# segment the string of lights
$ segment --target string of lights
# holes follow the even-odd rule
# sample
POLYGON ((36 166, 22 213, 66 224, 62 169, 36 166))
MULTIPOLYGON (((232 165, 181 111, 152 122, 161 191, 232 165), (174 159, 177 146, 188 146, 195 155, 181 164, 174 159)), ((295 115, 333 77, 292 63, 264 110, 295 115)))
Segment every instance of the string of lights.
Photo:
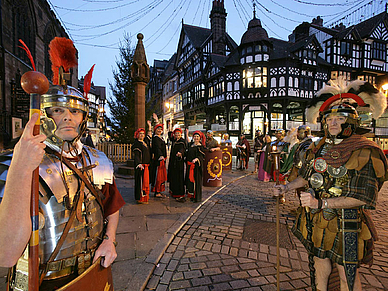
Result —
MULTIPOLYGON (((260 5, 256 7, 258 8, 258 9, 262 14, 264 16, 267 18, 277 26, 280 28, 281 28, 289 32, 291 32, 293 31, 283 26, 278 23, 273 19, 269 16, 260 8, 261 6, 258 1, 255 1, 255 2, 260 5)), ((280 37, 277 33, 276 35, 279 37, 280 37)))
MULTIPOLYGON (((289 8, 278 3, 278 1, 270 0, 272 3, 288 11, 296 14, 300 16, 300 15, 308 17, 316 17, 316 15, 308 14, 306 14, 300 11, 296 11, 289 8)), ((343 13, 342 11, 331 14, 325 14, 320 16, 325 17, 335 16, 340 14, 343 13)))
POLYGON ((202 0, 199 0, 199 4, 198 4, 195 12, 193 16, 192 23, 194 23, 196 17, 202 2, 202 0))
POLYGON ((233 3, 238 14, 240 19, 243 24, 244 26, 246 22, 243 20, 239 10, 237 7, 235 0, 233 0, 233 3))
POLYGON ((202 20, 204 13, 206 5, 206 1, 204 0, 202 8, 202 11, 200 19, 198 25, 201 26, 202 22, 202 20))
POLYGON ((124 1, 126 0, 81 0, 85 2, 96 3, 115 3, 124 1))
POLYGON ((73 40, 74 42, 74 40, 71 35, 68 29, 61 18, 58 12, 55 8, 53 4, 52 4, 50 0, 47 0, 49 4, 52 8, 56 14, 60 21, 63 25, 68 34, 69 38, 73 40))
POLYGON ((268 9, 258 1, 256 0, 255 3, 263 8, 267 13, 280 17, 280 18, 288 20, 295 23, 300 23, 300 20, 296 20, 283 16, 285 15, 280 15, 272 11, 271 11, 268 9))
POLYGON ((292 0, 299 3, 304 4, 315 6, 324 6, 328 7, 339 6, 350 6, 356 3, 360 2, 360 0, 350 1, 346 1, 343 3, 318 3, 306 1, 298 0, 292 0))
POLYGON ((159 5, 164 1, 162 0, 157 0, 152 3, 158 2, 153 6, 154 5, 149 5, 151 8, 142 12, 142 14, 137 14, 137 18, 134 19, 129 22, 128 22, 121 26, 104 33, 94 34, 95 35, 88 34, 90 35, 73 34, 74 37, 78 37, 83 38, 84 42, 86 40, 90 40, 104 36, 110 34, 126 27, 136 22, 141 19, 146 15, 148 14, 159 5))
MULTIPOLYGON (((82 27, 82 28, 75 29, 75 28, 68 30, 74 31, 78 31, 89 30, 103 27, 111 25, 118 23, 120 23, 126 20, 130 19, 135 16, 138 16, 138 14, 143 12, 148 9, 156 2, 160 0, 157 0, 152 3, 134 12, 123 17, 110 22, 96 25, 80 25, 72 23, 68 23, 68 21, 66 24, 75 26, 82 27)), ((170 3, 171 5, 171 0, 170 3)))
POLYGON ((141 0, 136 0, 131 2, 119 5, 114 7, 110 7, 95 9, 80 9, 64 7, 55 5, 54 7, 58 9, 59 9, 72 12, 105 12, 109 10, 113 10, 125 7, 126 6, 133 4, 140 1, 141 0))
POLYGON ((189 3, 183 16, 184 19, 184 15, 185 16, 192 1, 188 1, 182 0, 178 6, 178 7, 175 8, 172 15, 174 15, 173 17, 168 18, 168 19, 163 25, 159 27, 157 31, 148 38, 147 39, 145 42, 148 45, 152 45, 155 41, 159 39, 159 38, 163 33, 169 26, 178 14, 179 11, 182 10, 183 7, 185 3, 189 3), (163 29, 159 35, 150 42, 149 42, 159 31, 167 23, 169 24, 163 29), (179 6, 179 10, 177 9, 179 6), (175 15, 174 14, 175 12, 175 15))
MULTIPOLYGON (((152 27, 152 34, 144 41, 149 45, 153 44, 162 38, 168 39, 167 43, 157 52, 161 52, 168 47, 176 35, 181 23, 176 24, 177 18, 182 18, 184 6, 181 1, 171 13, 169 7, 177 1, 155 0, 150 3, 143 0, 142 3, 149 3, 145 5, 133 12, 126 14, 122 17, 104 23, 92 24, 83 24, 69 21, 63 22, 59 15, 64 15, 65 13, 58 14, 58 10, 62 9, 69 12, 80 13, 100 12, 113 11, 118 9, 123 10, 133 4, 138 6, 140 0, 124 1, 126 0, 82 0, 82 2, 98 5, 104 5, 106 8, 98 8, 94 7, 87 9, 61 7, 61 5, 51 5, 60 19, 69 35, 73 40, 81 45, 86 45, 94 47, 113 49, 117 49, 117 42, 110 45, 101 44, 85 43, 88 41, 100 38, 116 32, 123 29, 130 29, 136 23, 143 19, 153 11, 157 11, 157 15, 150 17, 150 19, 140 30, 136 28, 137 32, 152 27), (95 31, 108 27, 112 27, 105 32, 82 34, 77 32, 95 31), (153 26, 155 19, 167 18, 162 25, 153 26), (176 26, 177 28, 169 30, 170 26, 176 26), (170 31, 168 36, 164 35, 166 31, 170 31), (118 24, 122 24, 117 27, 113 27, 118 24), (161 7, 162 2, 166 4, 161 7)), ((350 15, 362 15, 359 17, 368 17, 366 13, 362 13, 363 7, 385 1, 351 0, 338 1, 334 3, 319 2, 304 0, 292 0, 295 4, 291 7, 287 7, 289 2, 284 2, 273 0, 262 1, 254 0, 233 0, 233 5, 243 26, 246 27, 252 16, 249 11, 254 2, 257 6, 258 14, 267 21, 262 21, 263 27, 278 37, 283 38, 273 28, 274 25, 290 33, 292 29, 277 18, 297 24, 303 22, 300 16, 307 17, 314 17, 318 14, 303 13, 309 9, 298 9, 296 5, 327 8, 342 6, 343 7, 349 7, 333 13, 327 13, 319 14, 322 17, 331 17, 326 23, 334 25, 340 22, 345 22, 350 23, 350 15), (298 14, 298 19, 291 18, 289 13, 298 14)), ((197 0, 195 9, 190 10, 194 12, 192 15, 191 22, 203 27, 210 27, 206 17, 202 17, 207 13, 206 6, 211 10, 212 0, 197 0), (205 18, 205 24, 202 23, 205 18)), ((187 3, 192 3, 195 1, 187 1, 187 3)))

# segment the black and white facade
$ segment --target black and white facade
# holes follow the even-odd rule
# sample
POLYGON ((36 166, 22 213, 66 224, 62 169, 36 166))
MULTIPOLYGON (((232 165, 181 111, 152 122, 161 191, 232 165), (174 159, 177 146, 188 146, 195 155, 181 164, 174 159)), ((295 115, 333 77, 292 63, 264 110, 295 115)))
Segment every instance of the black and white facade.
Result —
MULTIPOLYGON (((256 129, 260 129, 264 132, 270 132, 277 129, 288 129, 305 123, 305 108, 314 95, 329 79, 344 76, 348 79, 360 79, 369 81, 379 88, 388 81, 387 45, 388 41, 388 14, 384 12, 357 25, 346 28, 342 26, 331 28, 324 27, 322 19, 318 17, 310 23, 304 22, 295 28, 288 41, 268 37, 266 30, 262 26, 260 20, 255 17, 249 22, 247 31, 243 34, 239 46, 226 32, 226 13, 223 0, 214 0, 210 15, 211 25, 210 29, 183 24, 175 60, 175 69, 178 82, 177 90, 182 104, 185 125, 191 130, 211 129, 229 133, 232 137, 244 132, 248 138, 252 138, 256 129)), ((385 121, 384 117, 376 122, 376 127, 384 127, 385 121)), ((384 130, 376 129, 376 134, 384 134, 384 130)))

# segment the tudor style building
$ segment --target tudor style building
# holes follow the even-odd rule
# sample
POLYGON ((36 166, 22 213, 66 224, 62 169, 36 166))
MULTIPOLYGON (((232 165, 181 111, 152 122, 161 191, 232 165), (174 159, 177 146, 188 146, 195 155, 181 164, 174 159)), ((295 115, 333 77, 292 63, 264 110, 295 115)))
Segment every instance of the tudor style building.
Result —
MULTIPOLYGON (((388 82, 387 46, 388 40, 388 14, 384 12, 356 25, 346 28, 342 25, 334 28, 323 27, 322 20, 319 16, 310 23, 305 22, 295 28, 288 41, 268 37, 266 30, 262 28, 261 22, 254 15, 242 37, 239 46, 226 32, 226 13, 223 0, 213 0, 213 6, 210 15, 211 29, 183 24, 176 54, 175 71, 178 81, 177 90, 182 101, 185 125, 191 130, 210 128, 217 131, 226 131, 235 136, 242 132, 252 139, 255 130, 260 129, 264 132, 269 132, 279 128, 288 129, 305 123, 305 108, 315 94, 329 79, 344 76, 348 79, 360 79, 367 80, 379 87, 388 82)), ((384 117, 376 122, 376 134, 387 134, 382 127, 388 125, 384 117)), ((169 70, 163 79, 169 80, 169 70)), ((319 126, 312 125, 313 129, 319 130, 319 126)), ((168 80, 163 84, 168 85, 168 80)))

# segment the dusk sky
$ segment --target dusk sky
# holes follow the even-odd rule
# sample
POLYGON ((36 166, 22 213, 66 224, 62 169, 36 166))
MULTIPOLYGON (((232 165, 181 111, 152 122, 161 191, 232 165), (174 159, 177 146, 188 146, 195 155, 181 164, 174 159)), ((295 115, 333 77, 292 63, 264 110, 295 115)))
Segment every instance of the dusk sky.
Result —
MULTIPOLYGON (((94 84, 107 87, 107 96, 111 96, 108 83, 113 81, 112 69, 116 68, 115 62, 119 55, 118 47, 125 33, 131 36, 132 45, 135 46, 137 41, 136 35, 140 32, 144 35, 144 43, 148 63, 151 67, 155 59, 168 60, 177 49, 178 41, 181 30, 181 23, 210 28, 209 16, 213 0, 66 0, 48 0, 52 8, 74 42, 79 52, 79 77, 84 76, 92 65, 96 64, 93 77, 94 84)), ((319 14, 323 19, 326 26, 340 19, 346 25, 352 24, 383 11, 387 0, 261 0, 224 0, 227 14, 226 27, 227 31, 237 44, 240 44, 241 37, 246 30, 249 22, 253 17, 253 2, 256 6, 256 15, 261 21, 269 36, 286 40, 288 36, 296 26, 304 21, 309 22, 319 14), (351 16, 344 17, 355 10, 351 16)))

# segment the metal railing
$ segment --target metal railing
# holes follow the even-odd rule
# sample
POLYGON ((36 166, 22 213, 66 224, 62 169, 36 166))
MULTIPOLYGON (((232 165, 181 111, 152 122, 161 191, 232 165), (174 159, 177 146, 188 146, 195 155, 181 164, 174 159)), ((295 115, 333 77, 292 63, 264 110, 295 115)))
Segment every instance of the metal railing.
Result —
POLYGON ((130 159, 132 159, 131 144, 119 144, 106 142, 104 143, 100 143, 97 145, 97 149, 105 153, 106 155, 111 161, 115 163, 120 162, 126 162, 130 159))

